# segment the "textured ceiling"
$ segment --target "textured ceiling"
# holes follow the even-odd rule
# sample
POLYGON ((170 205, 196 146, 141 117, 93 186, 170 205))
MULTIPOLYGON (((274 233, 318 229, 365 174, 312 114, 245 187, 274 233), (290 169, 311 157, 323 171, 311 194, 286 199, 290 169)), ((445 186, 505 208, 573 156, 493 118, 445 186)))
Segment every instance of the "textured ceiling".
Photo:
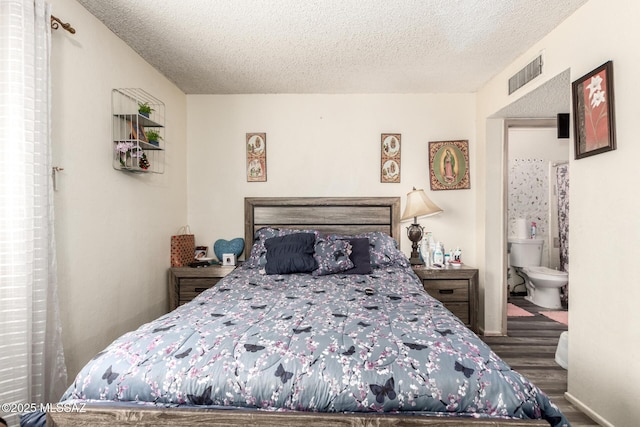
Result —
POLYGON ((153 66, 188 94, 299 93, 441 93, 474 92, 588 0, 232 0, 77 0, 153 66))

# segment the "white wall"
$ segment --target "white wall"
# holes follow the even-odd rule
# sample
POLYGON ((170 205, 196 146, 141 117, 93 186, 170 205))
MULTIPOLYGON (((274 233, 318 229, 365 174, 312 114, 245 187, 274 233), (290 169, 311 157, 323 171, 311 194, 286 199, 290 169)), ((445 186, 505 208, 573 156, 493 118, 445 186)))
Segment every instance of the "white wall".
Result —
MULTIPOLYGON (((628 266, 628 261, 640 257, 640 229, 636 215, 640 208, 640 196, 632 188, 637 179, 637 160, 640 155, 640 146, 637 142, 637 100, 640 90, 635 81, 640 71, 640 59, 635 48, 640 35, 637 23, 640 13, 640 3, 627 1, 591 0, 557 28, 489 82, 478 94, 478 145, 484 156, 502 149, 502 138, 493 125, 500 120, 489 119, 494 113, 569 68, 572 82, 610 59, 614 64, 615 109, 618 150, 578 160, 571 160, 570 221, 571 260, 569 273, 571 282, 569 317, 569 352, 568 397, 584 410, 590 411, 600 422, 618 426, 637 425, 637 397, 640 392, 640 372, 632 368, 640 362, 640 314, 636 307, 640 294, 636 271, 628 266), (543 74, 510 97, 506 94, 507 79, 543 50, 546 65, 543 74)), ((486 202, 497 198, 492 194, 502 185, 500 174, 493 173, 488 165, 479 160, 479 174, 486 176, 486 193, 478 193, 478 211, 487 210, 486 220, 479 224, 478 232, 486 246, 501 246, 505 232, 489 220, 501 207, 486 202)), ((504 302, 497 297, 501 283, 486 278, 484 293, 493 296, 484 300, 486 313, 499 313, 504 302)), ((494 258, 485 263, 485 274, 496 275, 502 270, 501 260, 494 258)), ((487 316, 488 328, 500 331, 502 316, 487 316)))
POLYGON ((56 232, 63 341, 70 381, 85 363, 118 336, 164 313, 168 309, 167 272, 169 265, 169 238, 186 220, 186 96, 142 59, 74 0, 52 0, 54 14, 78 30, 74 36, 61 29, 52 33, 52 131, 54 164, 65 169, 58 176, 58 190, 55 196, 56 232), (112 169, 111 114, 111 89, 140 87, 166 103, 166 172, 162 175, 133 175, 112 169))
MULTIPOLYGON (((188 96, 188 148, 189 223, 198 244, 212 246, 215 240, 243 237, 243 199, 249 196, 401 196, 403 210, 407 192, 414 187, 423 188, 432 200, 445 210, 440 216, 420 219, 421 223, 448 247, 461 246, 465 263, 475 265, 475 162, 475 94, 460 95, 250 95, 188 96), (431 191, 428 179, 428 141, 468 139, 470 147, 471 190, 431 191), (246 132, 267 132, 267 183, 247 183, 246 178, 245 136, 246 132), (380 133, 401 133, 401 184, 380 183, 380 133)), ((402 225, 404 237, 401 246, 405 253, 410 254, 410 245, 405 232, 406 223, 402 225)))

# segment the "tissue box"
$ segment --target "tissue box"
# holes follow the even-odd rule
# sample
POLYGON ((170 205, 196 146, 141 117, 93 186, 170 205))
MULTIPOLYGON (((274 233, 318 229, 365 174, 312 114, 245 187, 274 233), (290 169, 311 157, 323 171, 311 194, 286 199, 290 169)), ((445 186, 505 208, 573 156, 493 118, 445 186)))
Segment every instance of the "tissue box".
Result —
POLYGON ((223 256, 222 265, 227 266, 235 266, 236 264, 236 255, 232 253, 224 253, 223 256))

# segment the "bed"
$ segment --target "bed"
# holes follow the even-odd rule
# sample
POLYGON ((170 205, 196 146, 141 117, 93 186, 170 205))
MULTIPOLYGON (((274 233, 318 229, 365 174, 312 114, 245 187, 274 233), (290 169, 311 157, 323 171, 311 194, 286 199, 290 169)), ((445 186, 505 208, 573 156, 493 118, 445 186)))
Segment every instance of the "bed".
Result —
POLYGON ((426 294, 399 247, 400 231, 400 199, 396 197, 365 198, 245 198, 245 262, 215 286, 187 304, 117 339, 83 368, 60 401, 69 407, 82 408, 83 412, 48 412, 46 425, 278 425, 341 426, 386 425, 569 425, 561 413, 538 388, 504 363, 471 331, 438 301, 426 294), (309 256, 316 262, 310 271, 309 256))

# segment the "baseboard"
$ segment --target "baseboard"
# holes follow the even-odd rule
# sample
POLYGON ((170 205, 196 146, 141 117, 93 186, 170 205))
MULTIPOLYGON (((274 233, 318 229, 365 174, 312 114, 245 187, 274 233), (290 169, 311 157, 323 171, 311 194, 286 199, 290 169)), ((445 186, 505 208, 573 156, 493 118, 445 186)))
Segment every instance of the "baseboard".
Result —
POLYGON ((480 335, 489 337, 492 336, 507 336, 504 333, 496 331, 486 331, 484 328, 480 327, 479 329, 479 333, 480 335))
POLYGON ((564 392, 564 396, 569 402, 594 421, 598 423, 599 425, 607 427, 614 427, 614 425, 607 421, 592 410, 582 402, 568 392, 564 392))

